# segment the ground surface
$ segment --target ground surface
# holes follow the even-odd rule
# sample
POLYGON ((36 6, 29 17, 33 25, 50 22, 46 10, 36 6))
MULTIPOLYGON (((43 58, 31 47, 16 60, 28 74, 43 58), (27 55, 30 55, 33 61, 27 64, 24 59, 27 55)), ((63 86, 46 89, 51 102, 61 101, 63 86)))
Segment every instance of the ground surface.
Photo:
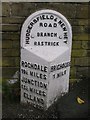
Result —
POLYGON ((2 113, 3 119, 6 118, 10 118, 8 119, 12 118, 12 120, 14 120, 14 118, 27 118, 24 120, 30 120, 38 118, 38 119, 42 118, 46 119, 45 118, 49 119, 47 118, 53 118, 55 119, 60 118, 58 119, 67 118, 89 118, 88 113, 88 82, 87 80, 83 80, 80 82, 75 84, 73 87, 71 86, 70 92, 61 98, 53 105, 46 111, 41 110, 37 109, 32 106, 31 106, 20 104, 18 100, 16 100, 16 102, 13 100, 9 101, 3 100, 2 113), (79 104, 77 101, 77 97, 79 97, 85 101, 85 103, 83 104, 79 104))

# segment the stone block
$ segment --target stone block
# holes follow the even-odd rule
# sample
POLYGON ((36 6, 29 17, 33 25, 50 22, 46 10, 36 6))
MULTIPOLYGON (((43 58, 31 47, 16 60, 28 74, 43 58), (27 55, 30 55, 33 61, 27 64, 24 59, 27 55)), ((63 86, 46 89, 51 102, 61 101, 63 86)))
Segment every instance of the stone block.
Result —
POLYGON ((12 43, 12 47, 16 49, 16 48, 19 49, 20 47, 20 41, 18 40, 13 40, 12 43))
POLYGON ((84 34, 86 33, 82 34, 73 34, 73 40, 77 40, 76 41, 81 40, 84 41, 82 40, 87 40, 85 41, 89 40, 90 34, 84 34))
POLYGON ((70 78, 76 78, 76 67, 71 67, 70 74, 70 78))
POLYGON ((83 57, 81 56, 85 57, 83 56, 88 56, 87 50, 83 50, 81 49, 75 50, 76 49, 72 50, 72 57, 83 57))
POLYGON ((3 2, 2 5, 2 16, 10 16, 10 3, 9 2, 5 3, 7 2, 3 2))
POLYGON ((20 25, 11 24, 5 25, 6 24, 2 25, 2 32, 16 32, 20 31, 20 25))
POLYGON ((25 2, 27 3, 21 2, 19 3, 12 3, 11 8, 11 16, 23 16, 21 17, 26 16, 27 16, 33 12, 34 9, 35 11, 35 3, 29 3, 25 2))
POLYGON ((15 60, 15 65, 16 67, 20 67, 20 57, 16 57, 14 58, 15 60))
POLYGON ((90 58, 88 57, 81 57, 79 58, 75 58, 75 65, 78 66, 83 66, 81 67, 85 66, 84 67, 90 66, 90 61, 89 60, 90 58))
POLYGON ((19 40, 20 38, 20 33, 16 32, 3 32, 2 35, 2 39, 5 40, 19 40))
POLYGON ((81 18, 83 19, 74 18, 73 19, 69 19, 70 22, 72 26, 88 26, 89 22, 89 21, 90 20, 86 19, 81 18))
POLYGON ((78 67, 77 70, 77 77, 80 78, 84 78, 82 79, 87 78, 87 79, 90 78, 90 73, 89 75, 90 67, 78 67))
POLYGON ((72 49, 81 49, 82 48, 81 41, 73 41, 72 44, 72 49))
POLYGON ((53 3, 55 4, 51 3, 13 3, 11 7, 12 12, 12 16, 29 16, 31 13, 37 11, 35 10, 46 9, 52 9, 56 10, 61 13, 66 17, 69 18, 75 18, 76 6, 76 4, 64 3, 53 3))
POLYGON ((71 58, 71 66, 72 68, 75 64, 75 62, 74 58, 71 58))
POLYGON ((12 76, 16 73, 14 72, 19 71, 19 68, 17 67, 3 67, 2 70, 2 78, 8 78, 6 79, 11 78, 12 78, 12 76))
POLYGON ((22 24, 23 23, 25 18, 23 17, 17 17, 9 16, 11 17, 5 16, 7 17, 2 17, 2 23, 5 24, 22 24))
POLYGON ((3 50, 5 48, 12 48, 12 41, 10 40, 3 40, 2 42, 2 46, 3 50))
POLYGON ((39 107, 45 109, 45 110, 49 108, 58 98, 68 92, 69 86, 69 74, 71 62, 70 61, 71 54, 72 34, 71 27, 69 23, 64 16, 57 12, 52 10, 42 10, 32 14, 32 15, 27 18, 23 25, 21 33, 21 57, 20 66, 21 94, 21 102, 26 103, 28 103, 34 105, 35 107, 39 107))
POLYGON ((3 49, 2 52, 2 56, 12 57, 13 56, 19 56, 20 54, 20 53, 19 49, 3 49))
POLYGON ((75 33, 80 34, 85 33, 83 34, 88 33, 88 26, 73 26, 72 29, 73 33, 77 34, 75 33))
POLYGON ((15 62, 14 58, 10 57, 3 57, 2 60, 2 66, 5 67, 13 67, 14 66, 15 68, 15 62))
POLYGON ((0 51, 2 47, 2 41, 0 39, 0 51))
POLYGON ((87 56, 90 57, 90 50, 87 50, 87 56))
POLYGON ((82 41, 82 49, 90 49, 90 41, 82 41))
POLYGON ((83 4, 77 4, 76 11, 76 18, 88 18, 88 5, 83 5, 85 4, 81 5, 83 4))

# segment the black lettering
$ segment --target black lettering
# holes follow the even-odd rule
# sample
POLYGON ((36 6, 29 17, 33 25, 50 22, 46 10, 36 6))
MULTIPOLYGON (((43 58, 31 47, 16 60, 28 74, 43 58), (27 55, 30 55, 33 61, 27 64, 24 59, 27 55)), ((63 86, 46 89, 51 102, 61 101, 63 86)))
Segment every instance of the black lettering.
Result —
MULTIPOLYGON (((29 26, 28 25, 28 30, 30 30, 33 28, 29 26)), ((29 32, 30 32, 31 31, 29 31, 29 32)))
POLYGON ((29 24, 32 26, 35 24, 32 22, 29 24))
POLYGON ((35 23, 37 23, 37 20, 35 19, 32 21, 35 23))
POLYGON ((27 29, 26 32, 29 33, 30 33, 30 29, 27 29))
POLYGON ((41 42, 41 46, 45 45, 43 44, 45 43, 41 42))
POLYGON ((67 31, 66 27, 63 27, 63 31, 67 31))
POLYGON ((29 36, 27 41, 26 39, 26 44, 29 44, 29 40, 28 42, 29 38, 29 36))
POLYGON ((42 17, 40 18, 44 20, 45 19, 45 15, 43 15, 39 17, 42 17))
POLYGON ((46 15, 46 19, 49 19, 49 17, 50 16, 46 15))
POLYGON ((54 21, 57 22, 57 18, 55 18, 54 21))
POLYGON ((33 76, 33 72, 31 71, 30 70, 30 75, 33 76))
POLYGON ((26 36, 30 36, 30 33, 26 33, 26 36))
POLYGON ((61 26, 63 29, 63 26, 65 26, 64 22, 63 24, 62 22, 61 26))
POLYGON ((51 14, 50 19, 53 20, 54 18, 53 14, 52 16, 51 14))
POLYGON ((52 27, 52 26, 51 22, 48 26, 48 27, 52 27))
POLYGON ((21 69, 22 74, 24 74, 28 75, 28 71, 24 69, 21 69))
POLYGON ((44 27, 47 27, 47 23, 44 23, 44 27))
POLYGON ((53 33, 51 33, 51 37, 53 37, 53 33))
POLYGON ((54 22, 53 27, 57 27, 57 24, 55 23, 54 22))
POLYGON ((23 68, 24 66, 24 61, 20 62, 23 64, 21 64, 23 68))
POLYGON ((67 32, 64 32, 64 39, 68 39, 68 37, 67 32))
POLYGON ((62 23, 61 19, 58 23, 59 23, 60 26, 62 23))
POLYGON ((37 42, 35 40, 34 45, 37 45, 37 42))
POLYGON ((43 27, 43 23, 39 23, 39 26, 42 27, 43 27))
POLYGON ((70 62, 66 62, 66 63, 59 64, 51 66, 50 71, 51 72, 56 71, 54 70, 59 70, 70 66, 70 62))

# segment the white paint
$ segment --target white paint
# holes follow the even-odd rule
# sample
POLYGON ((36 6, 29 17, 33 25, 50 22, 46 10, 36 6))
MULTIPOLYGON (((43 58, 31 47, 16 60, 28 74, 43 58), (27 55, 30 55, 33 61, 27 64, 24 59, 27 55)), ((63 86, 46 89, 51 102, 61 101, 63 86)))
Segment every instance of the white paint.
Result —
POLYGON ((43 47, 45 48, 39 47, 25 47, 28 51, 29 52, 30 50, 31 53, 35 53, 35 56, 36 54, 39 58, 40 57, 48 62, 51 62, 59 56, 63 54, 64 52, 68 50, 68 47, 67 47, 61 46, 63 47, 57 47, 59 48, 53 47, 49 48, 51 47, 43 47))
POLYGON ((43 10, 36 12, 29 16, 24 23, 22 27, 21 36, 22 41, 21 39, 21 45, 22 47, 29 46, 33 46, 33 41, 49 41, 47 42, 51 41, 49 42, 53 41, 57 41, 58 42, 59 40, 61 47, 63 43, 63 47, 65 44, 62 42, 64 41, 63 36, 64 38, 64 33, 62 29, 58 23, 60 20, 64 22, 62 23, 64 23, 66 28, 67 28, 68 34, 67 32, 68 36, 68 43, 67 45, 71 46, 72 43, 71 38, 72 38, 71 27, 69 23, 66 18, 61 14, 55 11, 51 10, 43 10), (26 35, 28 27, 33 20, 37 18, 38 16, 39 18, 39 21, 38 22, 34 24, 30 32, 29 38, 30 38, 29 42, 31 43, 29 44, 27 44, 25 43, 26 39, 26 35), (52 32, 56 33, 57 31, 58 37, 52 37, 54 38, 46 37, 47 38, 43 37, 38 37, 36 36, 37 32, 42 32, 43 30, 43 33, 48 32, 52 33, 52 32), (40 22, 45 23, 57 23, 57 28, 45 27, 39 27, 39 23, 42 23, 40 22), (49 15, 49 18, 52 14, 54 17, 54 19, 57 18, 57 22, 54 22, 54 20, 50 20, 46 19, 45 20, 41 20, 40 17, 42 17, 42 15, 49 15), (61 36, 61 39, 59 39, 59 36, 61 36), (35 38, 30 37, 32 36, 35 38), (65 22, 67 21, 67 23, 65 22))
POLYGON ((70 68, 69 64, 67 67, 59 68, 64 64, 66 64, 70 62, 71 54, 72 35, 72 33, 71 26, 65 17, 59 13, 55 11, 51 10, 42 10, 34 13, 27 18, 23 25, 21 33, 21 68, 22 70, 23 68, 26 72, 26 74, 23 74, 21 69, 21 72, 21 86, 24 85, 25 85, 28 90, 28 91, 27 91, 22 88, 21 89, 21 102, 29 102, 36 105, 41 106, 44 108, 42 109, 47 109, 54 101, 64 94, 68 92, 69 82, 69 76, 70 68), (39 25, 40 22, 49 24, 54 22, 50 19, 39 20, 38 22, 34 24, 30 32, 31 35, 35 37, 33 38, 31 38, 28 45, 27 43, 26 45, 26 40, 25 42, 26 36, 27 28, 30 23, 36 18, 41 16, 44 15, 48 15, 48 18, 52 15, 58 20, 54 23, 57 23, 61 19, 63 24, 64 23, 66 27, 67 35, 67 43, 64 43, 64 32, 61 27, 58 24, 56 28, 49 27, 51 28, 45 27, 41 28, 39 25), (43 33, 46 32, 51 33, 49 32, 54 32, 61 35, 62 37, 60 40, 59 37, 41 37, 43 36, 38 37, 36 36, 37 32, 39 32, 42 31, 43 33), (33 83, 34 83, 36 79, 36 83, 39 82, 41 82, 47 84, 47 89, 44 89, 44 87, 36 86, 35 84, 33 85, 30 83, 25 83, 22 81, 23 77, 24 77, 30 80, 32 79, 33 83), (46 42, 44 41, 50 42, 57 41, 59 42, 59 46, 50 46, 46 45, 40 46, 32 44, 35 42, 33 41, 46 42), (35 96, 41 98, 39 99, 43 99, 44 104, 37 102, 36 102, 33 100, 29 100, 26 98, 27 96, 26 94, 29 94, 33 97, 32 98, 35 96), (30 87, 45 92, 46 96, 38 95, 29 91, 30 88, 30 87), (40 66, 38 67, 47 67, 47 72, 39 70, 35 70, 35 67, 31 68, 31 64, 36 64, 40 66), (58 69, 55 70, 50 68, 55 65, 56 66, 58 66, 58 69), (23 65, 26 62, 28 62, 29 68, 27 66, 23 65), (30 71, 35 74, 32 77, 32 75, 30 72, 30 71), (24 97, 24 93, 26 93, 25 96, 24 97), (38 77, 35 75, 38 74, 38 77), (44 78, 45 76, 46 78, 46 79, 44 78), (41 78, 38 78, 39 77, 41 78))

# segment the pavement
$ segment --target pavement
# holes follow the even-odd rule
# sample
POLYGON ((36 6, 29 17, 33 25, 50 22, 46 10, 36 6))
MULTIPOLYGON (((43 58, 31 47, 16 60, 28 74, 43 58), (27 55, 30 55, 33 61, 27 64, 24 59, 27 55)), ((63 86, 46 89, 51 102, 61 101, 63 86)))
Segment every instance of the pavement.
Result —
POLYGON ((9 118, 9 120, 10 120, 10 117, 13 120, 15 119, 13 118, 21 118, 21 120, 24 118, 26 120, 32 120, 41 119, 41 118, 45 120, 46 119, 47 119, 51 118, 57 120, 55 119, 60 119, 60 120, 64 118, 89 118, 88 111, 89 107, 88 109, 88 81, 87 79, 83 79, 83 80, 79 82, 74 84, 74 85, 70 87, 70 89, 69 93, 60 98, 50 107, 49 108, 47 111, 42 111, 44 110, 37 109, 30 105, 31 106, 29 106, 25 104, 20 104, 19 100, 17 100, 15 101, 14 99, 10 101, 6 100, 3 99, 2 106, 2 120, 6 119, 5 120, 9 118), (80 103, 77 101, 77 97, 84 101, 84 103, 80 103))

